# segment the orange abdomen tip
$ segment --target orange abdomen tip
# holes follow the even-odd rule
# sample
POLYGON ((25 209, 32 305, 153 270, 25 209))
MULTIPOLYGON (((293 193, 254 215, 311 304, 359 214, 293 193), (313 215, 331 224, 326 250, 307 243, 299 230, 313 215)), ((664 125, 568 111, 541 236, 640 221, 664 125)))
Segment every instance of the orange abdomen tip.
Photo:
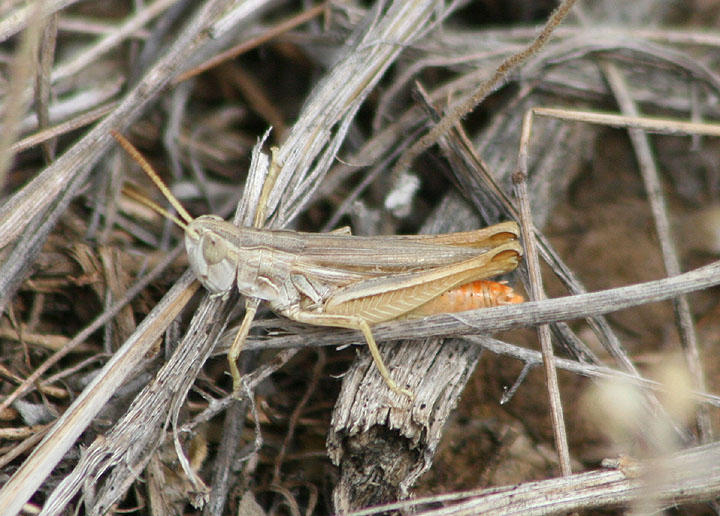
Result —
POLYGON ((449 313, 520 303, 524 302, 523 296, 515 292, 513 288, 504 283, 488 280, 478 280, 448 291, 411 312, 410 316, 423 316, 441 313, 449 313))

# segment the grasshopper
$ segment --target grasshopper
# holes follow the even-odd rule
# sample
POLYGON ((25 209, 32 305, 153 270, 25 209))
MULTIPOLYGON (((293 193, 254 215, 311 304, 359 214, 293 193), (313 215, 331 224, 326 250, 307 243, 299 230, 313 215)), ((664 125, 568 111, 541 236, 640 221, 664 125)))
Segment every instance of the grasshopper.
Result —
MULTIPOLYGON (((517 223, 507 222, 472 231, 434 235, 400 235, 369 237, 354 236, 337 232, 323 234, 258 228, 264 219, 265 199, 273 180, 273 164, 264 186, 255 219, 255 227, 238 227, 213 214, 192 218, 143 157, 124 137, 114 132, 114 136, 125 150, 136 160, 177 212, 179 219, 151 201, 127 189, 123 192, 171 220, 184 230, 188 260, 199 281, 214 295, 227 296, 234 287, 247 298, 267 301, 273 311, 292 320, 313 325, 360 330, 364 336, 375 364, 391 391, 413 398, 411 391, 399 387, 391 377, 382 359, 370 328, 374 324, 391 320, 521 302, 522 298, 506 285, 484 279, 514 270, 522 254, 517 223)), ((227 355, 235 392, 241 387, 241 376, 236 364, 258 305, 258 301, 246 303, 246 316, 227 355)))

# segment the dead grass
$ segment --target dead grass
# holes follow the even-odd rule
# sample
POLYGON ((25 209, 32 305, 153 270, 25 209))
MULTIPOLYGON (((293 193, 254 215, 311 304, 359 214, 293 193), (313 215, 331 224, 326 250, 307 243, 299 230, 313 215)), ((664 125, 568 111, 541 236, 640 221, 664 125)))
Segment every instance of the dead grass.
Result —
MULTIPOLYGON (((354 332, 310 328, 261 312, 241 364, 247 373, 248 395, 234 402, 224 354, 243 302, 223 302, 195 292, 178 231, 118 192, 128 180, 157 198, 153 188, 115 145, 108 131, 122 131, 141 149, 192 214, 216 213, 228 218, 242 197, 238 217, 249 222, 262 182, 262 171, 248 175, 252 149, 268 127, 284 168, 270 199, 269 227, 323 232, 348 223, 356 235, 452 231, 490 224, 516 213, 480 174, 485 169, 506 195, 511 195, 523 114, 539 105, 618 112, 621 93, 608 87, 608 75, 619 72, 627 92, 643 114, 685 120, 718 120, 717 46, 716 11, 697 1, 679 13, 658 2, 634 2, 632 13, 577 7, 541 52, 510 73, 485 101, 412 164, 410 179, 392 166, 444 113, 472 98, 500 63, 527 47, 549 10, 531 20, 514 18, 499 2, 473 2, 454 13, 426 0, 370 11, 349 2, 304 11, 295 4, 262 2, 226 28, 216 22, 231 3, 215 0, 178 6, 158 1, 134 12, 120 2, 44 2, 57 16, 9 5, 0 15, 3 135, 0 139, 0 371, 0 486, 0 513, 9 514, 25 502, 54 514, 65 511, 147 514, 326 514, 418 496, 457 494, 457 500, 426 499, 421 511, 476 502, 468 512, 611 510, 617 507, 649 510, 677 503, 713 503, 718 489, 716 431, 718 399, 718 377, 714 356, 720 337, 720 309, 715 268, 672 284, 673 292, 692 292, 685 317, 662 289, 640 291, 622 311, 622 291, 611 291, 602 307, 579 297, 460 316, 449 315, 377 327, 378 339, 415 339, 381 346, 391 371, 404 374, 418 396, 412 406, 391 400, 363 348, 327 349, 321 346, 363 342, 354 332), (556 357, 581 363, 557 362, 572 476, 561 478, 543 371, 534 329, 514 329, 492 339, 471 334, 551 322, 556 357), (234 57, 181 82, 179 74, 235 45, 234 57), (530 369, 507 404, 498 403, 525 367, 530 369), (391 211, 385 203, 403 184, 410 194, 391 211), (577 310, 585 319, 553 316, 550 306, 577 310), (516 498, 501 499, 503 487, 517 485, 516 498), (602 470, 602 459, 620 457, 616 467, 602 470), (467 336, 441 344, 438 335, 467 336)), ((710 137, 653 136, 650 143, 660 171, 661 214, 671 222, 671 235, 658 235, 646 185, 625 130, 541 119, 533 127, 528 185, 534 223, 540 229, 545 290, 553 298, 664 279, 674 247, 684 271, 716 264, 720 243, 718 140, 710 137)), ((528 274, 523 270, 507 279, 522 290, 528 274)), ((688 513, 706 513, 711 505, 686 505, 688 513)))

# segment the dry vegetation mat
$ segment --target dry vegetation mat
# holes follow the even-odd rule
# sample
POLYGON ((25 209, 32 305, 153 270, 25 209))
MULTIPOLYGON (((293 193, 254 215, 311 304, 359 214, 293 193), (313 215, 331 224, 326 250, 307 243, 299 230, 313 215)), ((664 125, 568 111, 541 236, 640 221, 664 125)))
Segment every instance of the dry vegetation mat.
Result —
POLYGON ((298 2, 257 0, 116 2, 44 0, 0 5, 0 482, 0 514, 379 514, 540 514, 586 510, 649 512, 680 505, 691 515, 717 511, 720 476, 718 348, 720 344, 720 144, 719 11, 712 2, 427 0, 298 2), (469 311, 434 308, 413 319, 388 318, 370 328, 389 374, 380 375, 356 320, 362 309, 346 302, 354 323, 326 328, 329 297, 369 287, 381 311, 398 302, 386 290, 404 280, 432 284, 423 264, 435 256, 399 257, 400 239, 372 239, 377 267, 358 251, 359 236, 439 234, 471 231, 505 222, 498 236, 514 255, 469 311), (226 272, 228 296, 211 295, 195 278, 197 254, 241 261, 234 252, 212 255, 206 243, 186 255, 184 234, 141 199, 168 202, 112 136, 117 132, 131 141, 191 215, 214 214, 260 233, 240 243, 257 273, 241 297, 241 274, 226 272), (310 255, 307 233, 330 234, 328 251, 312 246, 317 265, 266 272, 283 237, 294 258, 310 255), (262 302, 271 291, 276 299, 288 291, 302 292, 304 315, 262 302), (234 384, 226 357, 240 327, 248 331, 234 384), (407 268, 391 278, 384 272, 396 259, 407 268), (524 295, 524 303, 506 303, 500 292, 524 295))

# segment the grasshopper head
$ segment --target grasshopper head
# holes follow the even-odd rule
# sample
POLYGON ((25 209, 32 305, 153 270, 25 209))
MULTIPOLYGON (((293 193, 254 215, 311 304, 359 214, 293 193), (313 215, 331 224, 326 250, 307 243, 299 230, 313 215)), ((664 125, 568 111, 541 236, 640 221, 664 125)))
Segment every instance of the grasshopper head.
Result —
POLYGON ((212 215, 204 215, 193 220, 187 227, 185 234, 185 244, 190 265, 200 282, 212 293, 224 293, 229 291, 235 282, 236 272, 235 261, 231 255, 231 251, 226 241, 213 227, 219 221, 223 221, 220 217, 212 215))
POLYGON ((122 147, 133 157, 179 214, 178 218, 150 200, 128 189, 123 189, 126 195, 137 200, 159 214, 171 220, 185 231, 185 243, 190 265, 199 281, 212 293, 227 293, 233 285, 236 277, 236 256, 231 256, 232 251, 220 228, 226 224, 222 218, 212 215, 206 215, 194 219, 171 192, 150 165, 134 146, 120 134, 114 131, 112 133, 122 147))

